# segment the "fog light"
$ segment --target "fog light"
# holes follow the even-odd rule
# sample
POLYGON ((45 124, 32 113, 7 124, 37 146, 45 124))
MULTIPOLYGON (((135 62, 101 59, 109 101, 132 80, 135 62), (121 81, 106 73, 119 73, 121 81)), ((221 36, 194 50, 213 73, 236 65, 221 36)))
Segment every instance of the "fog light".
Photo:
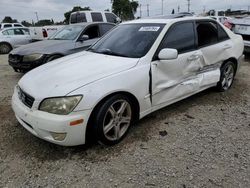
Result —
POLYGON ((63 141, 66 137, 67 133, 60 133, 50 132, 54 140, 61 141, 63 141))

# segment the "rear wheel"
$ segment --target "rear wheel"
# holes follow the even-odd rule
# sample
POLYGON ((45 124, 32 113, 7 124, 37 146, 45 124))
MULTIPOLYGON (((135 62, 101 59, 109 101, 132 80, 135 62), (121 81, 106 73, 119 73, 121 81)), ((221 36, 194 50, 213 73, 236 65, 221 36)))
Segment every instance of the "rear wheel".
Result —
POLYGON ((94 131, 94 133, 99 143, 101 143, 107 145, 113 145, 119 143, 126 135, 129 129, 132 122, 133 116, 133 111, 132 104, 129 98, 125 96, 121 95, 114 95, 114 96, 105 101, 98 109, 93 119, 94 131))
POLYGON ((231 87, 233 83, 236 71, 236 67, 234 63, 230 61, 228 61, 228 62, 224 64, 221 68, 221 75, 220 80, 217 85, 218 90, 224 92, 222 91, 226 91, 231 88, 231 87))
POLYGON ((5 43, 1 43, 3 44, 0 44, 0 54, 8 54, 12 49, 12 48, 9 44, 5 43))

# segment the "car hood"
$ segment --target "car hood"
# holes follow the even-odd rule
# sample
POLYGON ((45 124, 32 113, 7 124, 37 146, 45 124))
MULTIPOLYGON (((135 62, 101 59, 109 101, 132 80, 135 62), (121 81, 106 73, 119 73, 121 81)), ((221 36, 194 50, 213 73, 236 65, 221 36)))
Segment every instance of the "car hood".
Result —
POLYGON ((59 96, 64 96, 77 89, 98 80, 112 75, 129 69, 135 66, 140 59, 119 57, 100 54, 89 52, 80 52, 48 63, 29 72, 25 75, 21 79, 18 84, 25 92, 32 96, 37 100, 41 100, 45 98, 59 96))
POLYGON ((42 41, 36 42, 21 46, 21 47, 15 49, 10 53, 12 54, 25 55, 29 55, 35 53, 47 54, 58 53, 62 52, 67 49, 71 49, 74 48, 74 41, 68 40, 46 40, 42 41))

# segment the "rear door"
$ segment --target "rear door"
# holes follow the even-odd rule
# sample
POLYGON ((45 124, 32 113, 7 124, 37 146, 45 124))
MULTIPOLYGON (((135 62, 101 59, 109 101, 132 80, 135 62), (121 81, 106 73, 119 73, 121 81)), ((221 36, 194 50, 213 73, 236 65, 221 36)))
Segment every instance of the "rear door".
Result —
POLYGON ((232 42, 221 25, 214 21, 197 21, 196 23, 196 27, 198 42, 198 47, 202 53, 203 58, 204 62, 204 70, 209 69, 211 69, 211 67, 220 67, 221 63, 229 57, 230 57, 230 50, 233 46, 232 42))
POLYGON ((75 52, 79 52, 80 51, 85 50, 89 47, 99 39, 101 35, 100 30, 100 28, 98 24, 94 24, 92 25, 91 25, 85 28, 81 35, 80 35, 79 39, 84 35, 88 35, 89 37, 89 39, 84 41, 77 40, 75 46, 75 52))
POLYGON ((166 105, 166 103, 171 103, 179 99, 189 95, 199 90, 199 79, 197 75, 199 71, 203 66, 202 61, 202 55, 200 50, 196 49, 195 31, 194 22, 190 21, 186 21, 175 24, 169 29, 157 51, 153 60, 151 64, 152 84, 152 100, 153 106, 166 105), (159 60, 158 55, 160 51, 165 48, 169 48, 178 50, 178 58, 173 60, 159 60))

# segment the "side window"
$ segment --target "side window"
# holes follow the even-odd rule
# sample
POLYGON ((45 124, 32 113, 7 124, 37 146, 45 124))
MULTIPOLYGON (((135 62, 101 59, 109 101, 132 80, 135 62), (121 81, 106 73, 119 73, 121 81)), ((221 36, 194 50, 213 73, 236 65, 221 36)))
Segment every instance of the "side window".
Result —
POLYGON ((14 27, 22 27, 22 25, 18 24, 14 24, 14 27))
POLYGON ((105 14, 107 21, 108 22, 112 23, 116 23, 118 21, 116 20, 117 18, 114 14, 110 13, 105 13, 105 14))
POLYGON ((87 21, 85 13, 80 13, 76 15, 76 23, 88 22, 87 21))
POLYGON ((4 35, 8 35, 8 31, 3 31, 2 34, 4 35))
POLYGON ((14 29, 14 35, 24 35, 24 32, 20 29, 14 29))
POLYGON ((99 38, 100 36, 99 28, 96 24, 95 26, 91 26, 86 29, 83 33, 82 35, 88 35, 89 37, 89 39, 99 38))
POLYGON ((4 28, 9 28, 13 26, 10 24, 6 24, 5 23, 4 28))
POLYGON ((230 39, 229 38, 228 34, 227 34, 223 28, 218 24, 218 37, 220 42, 223 41, 230 39))
POLYGON ((111 30, 114 26, 115 25, 109 24, 102 24, 100 25, 101 35, 103 35, 107 33, 107 32, 111 30))
POLYGON ((218 42, 218 33, 217 24, 213 22, 205 21, 207 22, 197 22, 197 28, 196 26, 198 38, 198 47, 202 47, 214 44, 218 42))
POLYGON ((167 34, 164 38, 161 45, 160 49, 166 48, 170 48, 178 50, 178 53, 184 53, 195 49, 195 35, 193 25, 193 23, 189 22, 185 22, 187 23, 182 23, 175 25, 171 28, 170 29, 167 34))
POLYGON ((76 14, 72 14, 70 20, 71 18, 70 23, 75 24, 73 23, 77 23, 77 19, 76 14))
POLYGON ((29 29, 22 29, 22 30, 25 36, 26 35, 30 35, 30 33, 29 29))
POLYGON ((5 31, 9 34, 7 35, 14 35, 14 29, 9 29, 5 31))
POLYGON ((94 22, 103 22, 102 14, 100 13, 91 13, 93 23, 94 22))

